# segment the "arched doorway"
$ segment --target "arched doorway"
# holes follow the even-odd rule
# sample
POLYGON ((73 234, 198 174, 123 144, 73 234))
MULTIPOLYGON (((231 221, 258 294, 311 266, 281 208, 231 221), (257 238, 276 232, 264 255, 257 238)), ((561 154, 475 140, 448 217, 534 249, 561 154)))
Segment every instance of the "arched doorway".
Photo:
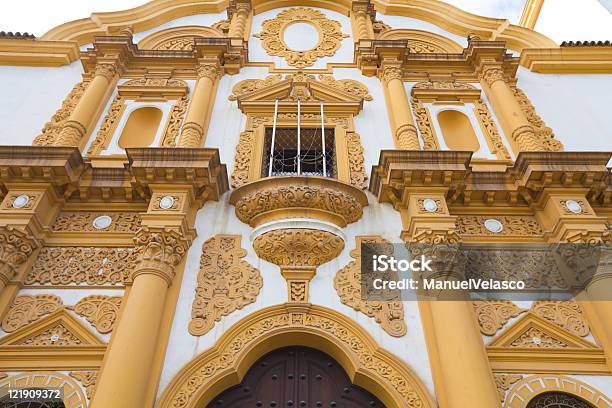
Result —
POLYGON ((240 384, 226 390, 211 401, 207 408, 288 407, 360 408, 369 407, 384 408, 384 406, 376 397, 362 388, 353 384, 344 370, 332 357, 320 351, 308 347, 294 346, 278 349, 267 354, 252 365, 240 384))
POLYGON ((526 408, 594 408, 592 405, 581 399, 572 395, 561 392, 547 392, 539 395, 532 399, 528 404, 526 408))

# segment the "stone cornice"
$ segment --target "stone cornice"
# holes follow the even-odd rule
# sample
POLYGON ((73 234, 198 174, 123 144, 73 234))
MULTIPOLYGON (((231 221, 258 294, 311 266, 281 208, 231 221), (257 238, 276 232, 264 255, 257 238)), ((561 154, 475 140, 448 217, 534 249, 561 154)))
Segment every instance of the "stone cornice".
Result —
POLYGON ((397 206, 405 205, 410 189, 440 189, 445 192, 449 205, 466 205, 473 204, 527 206, 537 203, 544 196, 544 190, 559 189, 582 191, 593 205, 611 200, 612 194, 610 171, 606 166, 612 156, 610 152, 521 152, 512 167, 497 172, 473 170, 470 166, 471 152, 433 151, 382 150, 378 165, 373 166, 371 176, 370 191, 377 195, 380 202, 389 202, 397 206))
POLYGON ((209 60, 218 64, 229 73, 236 73, 248 60, 247 43, 239 39, 219 38, 194 38, 194 50, 149 50, 139 49, 129 36, 96 36, 92 47, 81 53, 81 59, 85 72, 90 74, 94 72, 96 65, 107 62, 109 58, 120 63, 124 68, 124 75, 130 77, 140 77, 149 68, 153 65, 160 68, 167 68, 180 72, 180 76, 187 78, 197 77, 197 69, 203 61, 209 60))
POLYGON ((559 48, 540 48, 524 49, 521 54, 520 60, 520 64, 533 72, 557 74, 569 73, 594 74, 607 74, 612 73, 612 46, 608 45, 600 46, 563 46, 559 48))
POLYGON ((127 149, 127 163, 123 162, 105 167, 95 163, 85 162, 77 148, 26 146, 0 146, 0 189, 8 190, 7 184, 49 184, 55 188, 59 196, 71 201, 82 202, 134 201, 147 200, 151 193, 149 187, 154 184, 190 185, 196 197, 204 201, 215 200, 229 188, 226 167, 220 162, 218 149, 194 148, 141 148, 127 149))

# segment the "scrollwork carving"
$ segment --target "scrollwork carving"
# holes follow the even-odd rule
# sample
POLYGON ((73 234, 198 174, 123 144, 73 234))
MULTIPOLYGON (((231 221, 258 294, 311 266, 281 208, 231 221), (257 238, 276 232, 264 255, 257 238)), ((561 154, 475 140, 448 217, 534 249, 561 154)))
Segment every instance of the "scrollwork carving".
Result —
POLYGON ((505 81, 503 69, 496 67, 490 67, 485 69, 480 73, 481 78, 486 82, 488 86, 492 86, 495 82, 500 81, 505 81))
POLYGON ((107 215, 111 217, 112 221, 109 227, 104 230, 106 232, 135 232, 138 228, 140 224, 140 215, 135 212, 109 213, 77 212, 61 212, 58 216, 51 229, 55 232, 80 232, 84 231, 91 232, 100 232, 93 225, 94 219, 102 215, 107 215))
POLYGON ((126 82, 121 85, 123 87, 183 87, 187 89, 188 85, 185 81, 175 78, 156 78, 139 78, 130 80, 126 82))
POLYGON ((63 307, 62 299, 54 295, 38 295, 34 296, 26 295, 16 297, 8 312, 2 322, 2 328, 6 333, 11 333, 63 307))
POLYGON ((106 78, 110 82, 119 72, 118 68, 116 64, 102 63, 95 66, 94 76, 102 76, 106 78))
POLYGON ((170 112, 167 125, 162 141, 161 146, 166 147, 175 147, 177 143, 177 139, 179 135, 179 131, 183 122, 184 117, 187 110, 188 101, 188 97, 181 97, 173 106, 170 112))
POLYGON ((510 235, 531 236, 540 236, 544 233, 535 216, 495 216, 494 218, 502 222, 503 228, 500 232, 494 233, 485 228, 485 221, 492 216, 482 216, 460 215, 457 219, 456 224, 458 233, 464 235, 501 235, 506 236, 510 235))
POLYGON ((490 150, 492 154, 496 154, 499 158, 509 160, 511 157, 500 136, 496 125, 487 106, 482 99, 480 99, 474 103, 474 111, 482 127, 490 145, 490 150))
POLYGON ((253 150, 255 143, 255 137, 253 131, 246 131, 241 133, 236 149, 234 168, 231 177, 233 188, 237 188, 245 184, 249 181, 249 175, 251 162, 253 158, 253 150))
POLYGON ((131 277, 134 279, 141 274, 157 274, 166 280, 170 284, 174 278, 175 272, 175 266, 181 261, 189 246, 189 242, 184 235, 174 229, 164 228, 157 228, 141 227, 134 238, 135 245, 138 255, 135 267, 131 277))
POLYGON ((516 98, 523 112, 534 129, 536 138, 540 141, 546 150, 551 151, 563 151, 563 146, 561 142, 554 138, 554 134, 551 128, 547 127, 545 123, 537 113, 536 109, 523 91, 519 88, 515 86, 514 93, 516 98))
POLYGON ((262 40, 262 46, 270 56, 276 56, 283 57, 291 67, 304 68, 313 65, 318 58, 333 56, 340 47, 342 40, 349 36, 341 32, 341 24, 336 21, 328 19, 325 14, 315 9, 300 7, 286 9, 280 13, 273 19, 265 20, 262 25, 262 31, 254 35, 262 40), (305 51, 295 51, 290 49, 283 40, 282 35, 285 27, 291 23, 305 21, 315 25, 321 37, 318 43, 313 49, 305 51))
POLYGON ((280 229, 267 232, 257 237, 253 243, 253 247, 260 258, 280 266, 318 266, 331 260, 337 257, 344 247, 344 241, 338 236, 327 231, 310 229, 280 229))
POLYGON ((349 162, 350 184, 358 188, 363 189, 367 188, 366 182, 367 178, 364 163, 364 150, 359 136, 356 132, 348 131, 346 134, 346 140, 349 162))
POLYGON ((369 93, 368 87, 357 81, 348 79, 341 80, 337 80, 331 76, 325 75, 319 75, 319 81, 324 84, 330 87, 338 89, 358 97, 362 98, 366 101, 372 101, 373 97, 369 93))
POLYGON ((136 254, 133 249, 127 248, 68 247, 44 247, 40 252, 34 265, 25 280, 25 284, 32 285, 78 285, 82 284, 95 285, 112 285, 123 284, 129 281, 129 276, 135 265, 136 254))
POLYGON ((531 327, 524 333, 510 343, 509 347, 514 348, 566 348, 570 346, 561 340, 557 339, 535 327, 531 327))
POLYGON ((5 226, 0 228, 0 279, 6 283, 13 278, 17 270, 22 264, 26 262, 35 249, 37 249, 39 245, 38 241, 32 236, 20 230, 5 226))
POLYGON ((74 371, 69 373, 70 376, 80 382, 85 389, 87 397, 90 401, 93 396, 97 379, 97 371, 80 371, 76 372, 74 371))
POLYGON ((412 107, 421 136, 423 143, 423 150, 441 150, 435 134, 427 108, 422 104, 418 98, 412 96, 411 101, 412 107))
POLYGON ((404 319, 404 313, 403 304, 400 299, 392 301, 372 301, 364 300, 361 291, 362 286, 361 265, 361 254, 360 247, 362 243, 391 244, 380 237, 357 237, 356 242, 356 248, 351 253, 353 260, 346 266, 337 272, 334 281, 334 287, 340 298, 342 303, 350 307, 355 310, 375 319, 382 329, 392 336, 397 337, 405 336, 407 329, 404 319))
POLYGON ((33 141, 33 145, 38 146, 45 146, 54 145, 54 144, 66 122, 74 110, 81 97, 88 86, 88 82, 83 81, 75 85, 63 102, 62 105, 55 113, 52 117, 50 122, 46 123, 41 132, 33 141))
POLYGON ((490 301, 474 301, 473 304, 479 323, 481 333, 487 336, 492 336, 496 334, 511 318, 516 317, 525 312, 526 310, 518 307, 510 301, 498 301, 492 300, 490 301))
POLYGON ((403 76, 403 73, 401 68, 400 67, 390 66, 384 66, 381 72, 381 78, 382 78, 384 82, 388 82, 392 80, 402 80, 403 76))
POLYGON ((103 295, 91 295, 80 300, 72 309, 78 314, 86 318, 86 320, 94 326, 100 333, 105 334, 112 331, 117 318, 120 306, 122 301, 122 297, 114 297, 103 295))
POLYGON ((590 332, 589 326, 578 303, 574 301, 535 301, 531 307, 531 311, 538 316, 559 326, 573 334, 583 337, 587 336, 590 332))
POLYGON ((523 376, 519 374, 511 375, 513 374, 495 374, 495 382, 500 398, 500 400, 503 404, 507 392, 511 386, 513 384, 521 380, 523 376))
POLYGON ((39 346, 71 346, 84 344, 82 343, 84 342, 61 323, 60 323, 41 332, 15 343, 18 345, 39 346))
POLYGON ((255 301, 263 285, 263 281, 260 272, 245 261, 241 259, 246 255, 246 251, 240 247, 241 235, 217 235, 204 243, 200 260, 200 270, 198 274, 198 285, 196 289, 196 296, 193 302, 191 314, 192 318, 189 324, 189 332, 195 336, 201 336, 208 332, 223 317, 255 301))
POLYGON ((203 78, 207 78, 212 81, 216 81, 215 80, 222 75, 222 71, 217 65, 211 64, 200 64, 197 68, 197 79, 203 78))
POLYGON ((231 101, 237 100, 241 96, 269 86, 284 80, 281 74, 267 76, 265 79, 251 79, 243 80, 237 83, 232 89, 232 94, 227 98, 231 101))
POLYGON ((95 155, 99 154, 108 147, 116 127, 125 108, 125 102, 124 98, 118 95, 113 101, 102 123, 94 140, 87 151, 87 155, 95 155))

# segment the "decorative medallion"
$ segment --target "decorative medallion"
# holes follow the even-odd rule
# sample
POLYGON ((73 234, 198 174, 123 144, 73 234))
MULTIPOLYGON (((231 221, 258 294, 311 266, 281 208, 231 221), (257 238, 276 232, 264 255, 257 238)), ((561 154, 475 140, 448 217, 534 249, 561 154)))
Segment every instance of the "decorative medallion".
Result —
POLYGON ((484 227, 489 231, 493 233, 501 233, 503 229, 503 225, 499 220, 495 219, 486 219, 484 222, 484 227))
POLYGON ((349 36, 341 32, 341 23, 329 19, 321 12, 314 9, 300 7, 286 10, 280 13, 273 19, 265 20, 262 25, 262 31, 254 36, 261 39, 263 47, 269 55, 283 57, 289 65, 298 68, 304 68, 313 65, 318 58, 333 56, 340 47, 342 40, 349 36), (284 39, 286 29, 292 30, 291 26, 298 23, 306 23, 312 25, 319 33, 318 43, 308 50, 292 50, 284 39))
MULTIPOLYGON (((338 271, 334 279, 334 286, 343 304, 344 304, 375 319, 382 329, 392 336, 397 337, 405 336, 407 329, 404 319, 404 313, 403 304, 397 295, 396 301, 370 301, 364 300, 361 290, 362 286, 361 265, 361 243, 391 244, 379 236, 362 236, 356 238, 356 248, 350 253, 354 260, 350 262, 347 266, 338 271)), ((392 246, 389 251, 392 252, 392 246)))
POLYGON ((19 195, 13 200, 12 207, 16 209, 21 209, 25 207, 29 203, 30 199, 27 195, 19 195))
POLYGON ((207 240, 203 245, 195 299, 192 306, 192 319, 189 325, 189 332, 195 336, 203 335, 213 328, 214 324, 223 317, 255 301, 263 285, 263 281, 260 272, 242 259, 248 253, 240 247, 241 235, 217 235, 207 240))
POLYGON ((111 217, 107 215, 102 215, 97 217, 92 221, 92 223, 93 227, 98 230, 104 230, 111 226, 112 222, 113 221, 111 217))

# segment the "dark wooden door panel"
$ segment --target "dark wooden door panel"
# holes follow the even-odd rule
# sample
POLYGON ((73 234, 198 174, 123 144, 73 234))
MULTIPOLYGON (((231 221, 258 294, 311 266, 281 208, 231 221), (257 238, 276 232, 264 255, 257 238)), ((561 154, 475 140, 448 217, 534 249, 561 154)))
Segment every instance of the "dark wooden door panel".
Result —
POLYGON ((352 384, 348 376, 337 362, 326 354, 314 349, 303 347, 288 347, 273 351, 262 358, 253 365, 245 376, 241 384, 224 391, 209 404, 207 408, 352 408, 384 408, 383 404, 374 396, 365 390, 352 384))

